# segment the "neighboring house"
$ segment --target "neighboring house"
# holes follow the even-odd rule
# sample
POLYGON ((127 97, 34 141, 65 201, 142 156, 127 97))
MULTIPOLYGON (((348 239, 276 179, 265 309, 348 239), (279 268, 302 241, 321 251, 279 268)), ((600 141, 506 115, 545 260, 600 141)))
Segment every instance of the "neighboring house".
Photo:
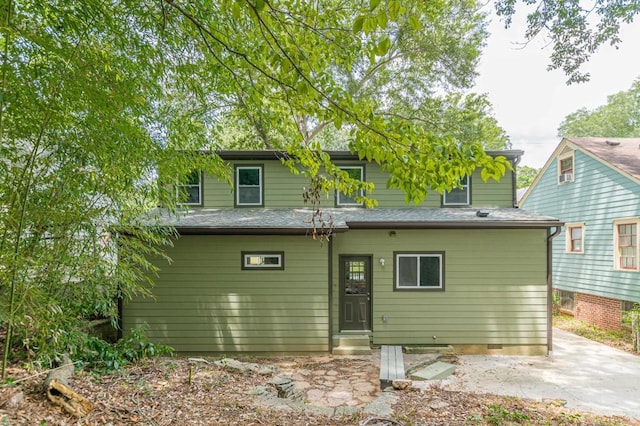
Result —
POLYGON ((634 302, 640 302, 639 230, 640 226, 640 138, 631 139, 611 138, 565 138, 560 143, 523 197, 520 205, 527 210, 560 218, 566 224, 563 233, 553 241, 553 283, 561 298, 563 309, 571 312, 578 318, 607 329, 618 329, 622 326, 623 312, 632 308, 634 302))
MULTIPOLYGON (((434 192, 419 206, 406 206, 404 192, 386 188, 387 175, 377 164, 364 161, 347 152, 329 152, 334 162, 377 187, 371 195, 380 203, 374 210, 358 205, 353 198, 340 193, 322 198, 324 218, 334 220, 333 236, 323 244, 311 237, 311 210, 302 202, 302 193, 309 179, 293 175, 279 160, 283 153, 271 151, 227 151, 218 153, 235 167, 234 190, 214 177, 203 175, 186 183, 190 210, 178 219, 166 219, 181 235, 168 250, 172 263, 157 261, 160 269, 153 292, 154 298, 134 300, 125 304, 122 313, 124 330, 147 322, 149 338, 170 345, 180 352, 322 352, 349 353, 334 345, 334 335, 361 335, 374 345, 451 345, 460 352, 547 353, 550 343, 550 289, 547 285, 549 238, 562 225, 558 220, 515 209, 515 177, 510 171, 500 182, 482 182, 479 171, 464 180, 464 186, 442 196, 434 192)), ((505 156, 515 165, 523 151, 490 152, 505 156)))

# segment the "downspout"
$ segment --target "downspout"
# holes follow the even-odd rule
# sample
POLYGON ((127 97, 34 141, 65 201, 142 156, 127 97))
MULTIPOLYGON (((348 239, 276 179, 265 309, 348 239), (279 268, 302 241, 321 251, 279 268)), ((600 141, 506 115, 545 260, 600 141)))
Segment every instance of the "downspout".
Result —
POLYGON ((333 234, 328 239, 328 343, 329 353, 333 353, 333 321, 332 323, 333 315, 333 289, 332 285, 333 279, 333 234))
MULTIPOLYGON (((562 226, 556 226, 553 233, 548 234, 547 241, 547 312, 548 316, 547 327, 547 355, 551 355, 553 347, 552 329, 553 327, 553 315, 552 278, 553 258, 552 254, 553 244, 552 240, 562 232, 562 226)), ((550 227, 548 233, 549 233, 551 228, 550 227)))
POLYGON ((513 165, 512 178, 512 193, 513 207, 516 208, 518 207, 517 190, 517 172, 516 174, 517 167, 521 160, 521 156, 517 155, 514 159, 512 165, 513 165))

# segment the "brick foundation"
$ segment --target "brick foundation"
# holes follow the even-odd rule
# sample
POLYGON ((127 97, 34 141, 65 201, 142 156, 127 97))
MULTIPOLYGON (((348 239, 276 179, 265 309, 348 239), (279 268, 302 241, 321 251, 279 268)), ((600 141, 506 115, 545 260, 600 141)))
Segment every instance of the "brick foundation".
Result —
POLYGON ((574 304, 575 302, 574 312, 575 318, 587 322, 605 330, 611 330, 616 331, 622 329, 622 314, 621 301, 617 299, 613 299, 604 297, 580 293, 574 293, 574 304))

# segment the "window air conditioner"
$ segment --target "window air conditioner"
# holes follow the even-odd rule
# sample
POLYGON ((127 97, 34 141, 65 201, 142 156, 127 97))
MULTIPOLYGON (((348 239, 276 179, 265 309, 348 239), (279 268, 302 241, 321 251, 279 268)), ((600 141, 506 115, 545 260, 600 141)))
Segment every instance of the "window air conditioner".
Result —
POLYGON ((559 181, 560 183, 567 182, 572 182, 573 180, 573 174, 571 173, 564 173, 566 174, 561 174, 559 177, 559 181))

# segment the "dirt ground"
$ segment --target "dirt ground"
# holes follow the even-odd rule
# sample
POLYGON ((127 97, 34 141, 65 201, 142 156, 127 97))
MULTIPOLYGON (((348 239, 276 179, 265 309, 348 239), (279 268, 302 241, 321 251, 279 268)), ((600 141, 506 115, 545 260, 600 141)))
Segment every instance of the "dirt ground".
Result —
MULTIPOLYGON (((564 408, 561 401, 547 401, 539 402, 508 397, 444 391, 435 386, 423 391, 414 388, 393 392, 398 398, 393 407, 393 414, 383 417, 369 414, 363 409, 369 399, 363 397, 362 404, 346 412, 328 415, 315 409, 319 405, 307 398, 300 408, 265 406, 253 390, 260 386, 275 397, 276 390, 268 383, 274 376, 253 372, 243 373, 230 371, 213 363, 214 358, 209 358, 204 362, 190 362, 185 358, 157 358, 126 367, 122 372, 106 375, 79 372, 68 383, 74 390, 90 399, 96 406, 87 417, 76 419, 66 414, 47 400, 42 391, 43 376, 13 366, 8 373, 9 381, 0 388, 0 424, 7 425, 324 425, 640 425, 640 422, 618 417, 597 416, 564 408)), ((279 370, 313 376, 315 372, 338 371, 342 377, 345 371, 356 371, 369 376, 377 374, 375 365, 354 364, 354 360, 347 357, 309 357, 254 358, 243 360, 277 366, 279 370)), ((321 387, 321 381, 306 380, 305 388, 321 387)), ((378 388, 370 390, 372 400, 382 392, 378 388)))

